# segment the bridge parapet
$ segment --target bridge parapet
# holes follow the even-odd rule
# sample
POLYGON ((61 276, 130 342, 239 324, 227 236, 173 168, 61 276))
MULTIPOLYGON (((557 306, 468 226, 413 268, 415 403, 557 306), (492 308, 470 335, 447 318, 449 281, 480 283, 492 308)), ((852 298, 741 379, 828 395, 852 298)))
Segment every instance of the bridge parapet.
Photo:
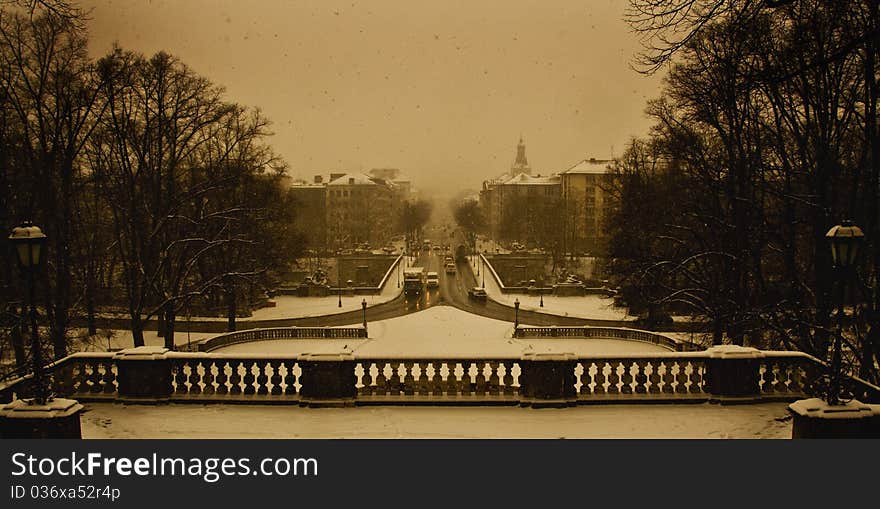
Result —
MULTIPOLYGON (((732 357, 714 349, 696 352, 668 352, 638 355, 590 356, 567 354, 492 357, 470 356, 369 357, 347 353, 316 355, 227 354, 202 352, 152 352, 148 355, 124 351, 116 354, 76 353, 46 367, 53 392, 58 396, 71 397, 81 401, 174 402, 333 405, 399 404, 565 406, 572 404, 707 401, 725 402, 792 401, 818 395, 812 385, 827 368, 820 360, 800 352, 750 350, 749 355, 732 357), (132 393, 132 382, 145 379, 152 382, 132 393)), ((880 388, 855 377, 845 378, 852 396, 865 403, 880 403, 880 388)), ((0 385, 0 401, 26 398, 32 393, 30 375, 0 385)))

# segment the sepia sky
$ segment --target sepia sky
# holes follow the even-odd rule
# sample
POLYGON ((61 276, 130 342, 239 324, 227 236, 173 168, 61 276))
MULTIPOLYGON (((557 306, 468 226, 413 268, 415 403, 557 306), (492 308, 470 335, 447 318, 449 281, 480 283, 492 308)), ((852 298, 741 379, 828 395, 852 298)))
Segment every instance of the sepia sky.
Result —
POLYGON ((628 66, 640 45, 622 19, 625 0, 523 0, 416 2, 409 0, 354 1, 216 0, 81 0, 81 6, 91 9, 90 48, 95 57, 107 53, 115 40, 124 48, 150 54, 164 49, 227 90, 229 100, 261 108, 274 124, 273 148, 289 163, 291 175, 305 177, 330 171, 396 167, 411 175, 416 185, 446 194, 467 188, 478 189, 482 180, 504 172, 513 161, 519 136, 523 135, 535 174, 559 171, 586 157, 606 158, 620 153, 631 136, 644 134, 649 124, 643 113, 646 100, 656 96, 660 78, 639 75, 628 66))

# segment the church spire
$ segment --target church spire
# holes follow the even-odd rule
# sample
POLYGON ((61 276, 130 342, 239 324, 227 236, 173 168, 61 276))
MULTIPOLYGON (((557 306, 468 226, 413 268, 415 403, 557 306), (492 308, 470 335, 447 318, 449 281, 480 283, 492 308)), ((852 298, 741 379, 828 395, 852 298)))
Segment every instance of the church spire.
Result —
POLYGON ((521 134, 517 148, 517 154, 516 159, 511 168, 512 174, 524 173, 531 176, 531 169, 528 163, 525 152, 525 145, 521 134))

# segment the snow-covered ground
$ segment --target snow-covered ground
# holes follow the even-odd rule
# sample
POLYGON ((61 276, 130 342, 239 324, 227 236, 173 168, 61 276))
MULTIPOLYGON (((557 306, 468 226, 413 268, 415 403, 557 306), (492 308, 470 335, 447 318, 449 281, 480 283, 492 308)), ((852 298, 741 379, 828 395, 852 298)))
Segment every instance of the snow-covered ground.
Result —
POLYGON ((533 409, 514 407, 410 407, 396 406, 312 409, 287 406, 170 404, 166 405, 126 405, 110 403, 87 403, 81 419, 83 438, 443 438, 782 438, 791 438, 791 422, 779 420, 787 416, 787 403, 769 403, 724 406, 711 404, 665 405, 597 405, 558 409, 533 409))
MULTIPOLYGON (((563 297, 551 295, 543 295, 543 308, 540 304, 541 298, 537 295, 511 294, 503 294, 490 269, 485 278, 485 287, 488 297, 495 301, 512 307, 517 299, 520 303, 520 309, 557 315, 591 319, 626 321, 633 321, 637 318, 627 314, 627 309, 613 306, 613 299, 602 295, 595 295, 563 297)), ((473 267, 475 257, 468 257, 473 267)), ((483 283, 482 274, 478 285, 483 283)), ((476 263, 481 263, 478 258, 476 263)))
POLYGON ((632 341, 609 339, 546 338, 512 339, 513 324, 472 314, 450 306, 440 305, 418 312, 391 319, 368 323, 368 340, 338 340, 333 344, 323 340, 282 340, 247 343, 230 346, 217 351, 224 353, 273 353, 324 352, 345 345, 356 354, 371 357, 396 356, 517 356, 526 351, 570 353, 589 355, 610 355, 669 351, 665 348, 652 344, 632 341))

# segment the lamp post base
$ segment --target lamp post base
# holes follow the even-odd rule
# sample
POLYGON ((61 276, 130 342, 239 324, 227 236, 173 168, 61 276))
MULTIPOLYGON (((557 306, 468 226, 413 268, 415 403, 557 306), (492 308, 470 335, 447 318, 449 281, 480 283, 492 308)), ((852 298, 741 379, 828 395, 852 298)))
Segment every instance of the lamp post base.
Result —
POLYGON ((84 407, 75 400, 65 399, 54 399, 42 405, 37 404, 31 400, 17 400, 7 404, 0 409, 0 438, 8 439, 15 438, 53 438, 76 439, 82 439, 80 419, 80 413, 84 407))
POLYGON ((868 405, 855 400, 839 405, 830 405, 819 397, 797 401, 788 406, 789 412, 793 415, 792 438, 880 438, 880 405, 868 405))

